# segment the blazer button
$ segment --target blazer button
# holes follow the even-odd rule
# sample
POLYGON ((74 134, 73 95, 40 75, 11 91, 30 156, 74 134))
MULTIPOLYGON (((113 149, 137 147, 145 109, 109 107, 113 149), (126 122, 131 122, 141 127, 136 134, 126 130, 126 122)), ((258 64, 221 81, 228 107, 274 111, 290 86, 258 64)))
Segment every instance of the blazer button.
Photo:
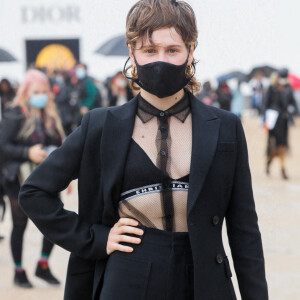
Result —
POLYGON ((219 217, 218 216, 214 216, 212 222, 213 220, 213 223, 215 226, 218 225, 219 221, 219 217))
POLYGON ((160 153, 162 156, 166 156, 167 154, 168 153, 164 150, 161 150, 160 153))
POLYGON ((220 254, 218 254, 216 258, 217 263, 221 264, 222 262, 223 264, 223 256, 220 254))

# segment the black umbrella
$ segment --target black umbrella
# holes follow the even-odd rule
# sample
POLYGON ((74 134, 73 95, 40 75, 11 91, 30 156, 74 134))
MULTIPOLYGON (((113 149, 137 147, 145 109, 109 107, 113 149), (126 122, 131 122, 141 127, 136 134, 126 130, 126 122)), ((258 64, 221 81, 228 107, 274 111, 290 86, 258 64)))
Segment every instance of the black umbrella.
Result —
POLYGON ((5 50, 0 48, 0 62, 13 62, 17 60, 10 54, 10 53, 5 50))
POLYGON ((266 65, 261 66, 257 67, 256 67, 252 69, 250 73, 247 75, 248 79, 248 81, 252 79, 257 73, 261 73, 265 76, 263 77, 270 77, 270 76, 273 72, 278 71, 276 68, 266 65))
POLYGON ((232 71, 232 72, 225 74, 222 75, 217 77, 217 79, 220 83, 223 79, 224 80, 236 79, 241 82, 246 81, 247 81, 247 75, 244 73, 240 71, 232 71))
POLYGON ((96 50, 96 53, 101 54, 107 56, 129 56, 129 52, 128 48, 126 44, 126 40, 125 35, 120 35, 111 39, 106 42, 96 50))

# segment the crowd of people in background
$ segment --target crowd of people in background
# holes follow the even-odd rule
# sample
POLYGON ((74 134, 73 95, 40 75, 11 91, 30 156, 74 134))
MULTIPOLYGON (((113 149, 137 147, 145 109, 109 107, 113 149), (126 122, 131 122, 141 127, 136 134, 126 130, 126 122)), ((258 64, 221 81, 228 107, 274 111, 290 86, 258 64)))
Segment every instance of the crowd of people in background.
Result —
MULTIPOLYGON (((7 79, 2 79, 0 83, 0 211, 0 222, 4 215, 6 207, 4 197, 7 196, 11 205, 13 225, 11 236, 11 250, 15 268, 14 284, 23 287, 33 287, 22 266, 23 237, 27 222, 27 218, 18 206, 18 194, 21 184, 35 166, 43 161, 51 151, 60 145, 66 137, 79 126, 82 116, 90 110, 98 107, 122 105, 137 95, 138 91, 132 88, 121 71, 103 82, 97 80, 89 75, 87 65, 79 63, 71 70, 55 70, 49 74, 44 70, 29 69, 20 85, 13 84, 7 79)), ((252 90, 251 107, 252 111, 259 115, 263 125, 268 131, 266 169, 266 173, 270 175, 270 166, 275 157, 280 158, 282 178, 288 179, 284 159, 288 144, 288 126, 293 123, 293 117, 300 113, 287 78, 288 70, 272 73, 269 86, 263 86, 262 77, 258 76, 251 83, 252 90), (270 111, 273 112, 273 124, 269 124, 270 111)), ((201 91, 196 95, 198 99, 207 105, 215 106, 233 113, 242 118, 245 107, 245 98, 241 90, 242 81, 236 80, 234 88, 225 80, 221 80, 214 89, 210 81, 204 82, 201 91)), ((37 263, 36 275, 51 284, 59 284, 59 280, 51 272, 48 264, 48 260, 54 244, 44 238, 42 244, 41 256, 37 263)))
MULTIPOLYGON (((104 81, 100 81, 94 78, 89 75, 87 65, 79 62, 72 70, 55 70, 48 76, 55 103, 61 119, 66 135, 69 135, 80 123, 81 117, 90 110, 97 107, 114 106, 122 105, 134 97, 138 92, 138 90, 133 89, 121 71, 119 71, 104 81)), ((251 104, 249 107, 249 96, 244 96, 241 86, 245 83, 239 80, 220 80, 216 85, 215 81, 205 81, 202 85, 201 91, 196 95, 198 99, 207 105, 211 105, 229 111, 242 118, 243 111, 250 108, 260 116, 264 118, 265 111, 269 103, 268 96, 268 90, 273 86, 274 76, 286 76, 281 72, 288 72, 285 68, 277 72, 273 73, 267 85, 263 81, 263 77, 260 73, 246 85, 251 88, 251 104)), ((12 84, 9 80, 4 78, 0 82, 0 100, 1 104, 0 119, 1 120, 4 110, 15 97, 18 86, 16 83, 12 84)), ((292 114, 289 111, 289 121, 292 122, 292 115, 297 114, 298 108, 294 98, 292 106, 296 107, 292 114)), ((285 77, 286 85, 288 85, 288 81, 285 77)), ((46 69, 41 71, 46 73, 46 69)), ((291 92, 292 90, 289 84, 291 92)))

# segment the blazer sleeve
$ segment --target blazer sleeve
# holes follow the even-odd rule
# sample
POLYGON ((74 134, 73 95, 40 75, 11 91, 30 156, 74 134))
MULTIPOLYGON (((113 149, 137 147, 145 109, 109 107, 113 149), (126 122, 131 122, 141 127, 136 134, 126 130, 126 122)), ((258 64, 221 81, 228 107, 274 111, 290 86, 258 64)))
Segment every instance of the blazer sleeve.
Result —
POLYGON ((29 160, 28 155, 28 151, 29 147, 21 143, 14 142, 25 120, 25 116, 20 111, 19 107, 15 107, 15 108, 8 110, 4 113, 4 117, 2 121, 0 127, 0 154, 7 160, 13 160, 22 161, 29 160))
POLYGON ((256 213, 253 195, 251 177, 249 166, 247 146, 244 132, 242 126, 241 121, 237 118, 236 131, 237 129, 237 158, 235 170, 235 175, 232 193, 229 206, 226 215, 227 232, 235 269, 239 285, 240 292, 243 300, 268 300, 268 291, 265 273, 265 265, 260 231, 258 225, 258 218, 256 213))
POLYGON ((83 149, 88 126, 90 113, 87 113, 84 117, 81 125, 72 133, 66 139, 62 146, 49 155, 49 157, 37 167, 25 182, 20 191, 19 198, 19 203, 21 207, 28 216, 44 235, 51 241, 65 249, 85 259, 100 259, 107 258, 106 248, 108 236, 110 228, 101 224, 90 224, 80 216, 74 212, 66 210, 59 196, 59 192, 65 189, 72 180, 78 177, 83 149))

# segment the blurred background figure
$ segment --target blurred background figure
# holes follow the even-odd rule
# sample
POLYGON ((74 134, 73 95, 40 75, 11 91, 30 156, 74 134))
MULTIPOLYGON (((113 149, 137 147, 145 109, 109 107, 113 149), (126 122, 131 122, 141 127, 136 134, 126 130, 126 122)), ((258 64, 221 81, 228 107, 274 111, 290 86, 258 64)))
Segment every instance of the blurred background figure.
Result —
POLYGON ((288 178, 285 167, 285 156, 288 145, 288 136, 289 116, 299 114, 298 110, 292 89, 287 79, 288 73, 288 69, 283 69, 278 72, 272 73, 270 80, 270 85, 266 93, 264 108, 264 117, 267 124, 268 124, 268 114, 270 117, 272 112, 274 119, 271 126, 267 126, 269 130, 267 144, 267 156, 266 173, 270 175, 270 167, 271 163, 275 157, 279 157, 280 161, 282 178, 287 180, 288 178))
MULTIPOLYGON (((22 266, 22 258, 23 238, 28 219, 18 205, 18 195, 20 186, 36 165, 42 162, 52 150, 61 145, 64 138, 64 133, 59 116, 56 110, 50 88, 48 78, 41 72, 37 70, 31 70, 26 73, 24 80, 20 86, 16 96, 12 103, 5 111, 0 129, 0 155, 2 158, 2 174, 4 190, 10 201, 13 225, 11 236, 11 248, 13 260, 15 264, 14 282, 17 286, 28 288, 32 286, 22 266)), ((35 275, 40 278, 51 284, 57 285, 59 282, 52 274, 48 265, 48 260, 54 244, 43 237, 41 256, 37 264, 35 275)))
POLYGON ((210 81, 205 81, 202 88, 202 90, 195 96, 205 104, 211 106, 219 107, 218 100, 217 102, 218 97, 216 93, 212 88, 210 81))
MULTIPOLYGON (((15 96, 15 91, 12 86, 9 80, 4 78, 0 81, 0 121, 1 123, 3 113, 5 109, 11 102, 15 96)), ((1 164, 2 166, 1 160, 2 162, 4 157, 0 156, 0 210, 1 208, 0 215, 0 222, 2 222, 4 218, 6 208, 6 204, 4 200, 4 195, 5 195, 3 186, 2 182, 1 169, 1 164)), ((3 237, 0 233, 0 242, 3 238, 3 237)))
POLYGON ((222 109, 229 111, 231 106, 232 96, 230 89, 226 81, 227 80, 221 80, 218 87, 216 91, 218 98, 219 107, 222 109))
MULTIPOLYGON (((0 168, 0 223, 3 222, 6 209, 6 204, 4 198, 5 194, 4 189, 2 183, 2 178, 1 174, 2 172, 0 168)), ((0 242, 4 239, 4 235, 3 237, 0 230, 0 242)), ((0 165, 1 167, 1 163, 2 164, 0 160, 0 165)), ((1 157, 0 159, 1 161, 1 157)))
POLYGON ((12 86, 9 80, 4 78, 4 79, 1 80, 0 85, 0 105, 1 103, 0 112, 0 122, 2 118, 2 114, 5 108, 12 100, 15 96, 15 91, 12 86))
POLYGON ((262 103, 263 101, 264 87, 262 81, 264 77, 264 75, 262 72, 258 71, 254 76, 252 82, 252 92, 253 90, 252 99, 252 106, 256 111, 257 109, 258 114, 261 114, 262 103))
POLYGON ((244 104, 244 97, 241 91, 241 81, 237 81, 237 86, 236 88, 232 90, 232 94, 231 109, 230 107, 231 112, 238 116, 240 118, 242 117, 242 113, 244 104))
POLYGON ((57 71, 54 80, 55 83, 52 88, 55 93, 55 103, 59 113, 65 133, 68 135, 77 127, 80 122, 81 118, 80 110, 79 95, 78 91, 75 85, 72 84, 71 79, 71 75, 66 71, 57 71))
POLYGON ((118 106, 124 104, 133 98, 133 93, 129 86, 127 79, 125 77, 121 71, 119 71, 111 78, 108 84, 108 88, 109 88, 108 94, 109 106, 118 106))
POLYGON ((100 107, 102 102, 101 95, 94 82, 94 80, 92 77, 88 76, 87 70, 87 66, 84 64, 80 63, 76 65, 75 70, 75 75, 78 80, 76 86, 78 90, 79 96, 79 100, 80 112, 82 116, 90 110, 96 107, 100 107))

